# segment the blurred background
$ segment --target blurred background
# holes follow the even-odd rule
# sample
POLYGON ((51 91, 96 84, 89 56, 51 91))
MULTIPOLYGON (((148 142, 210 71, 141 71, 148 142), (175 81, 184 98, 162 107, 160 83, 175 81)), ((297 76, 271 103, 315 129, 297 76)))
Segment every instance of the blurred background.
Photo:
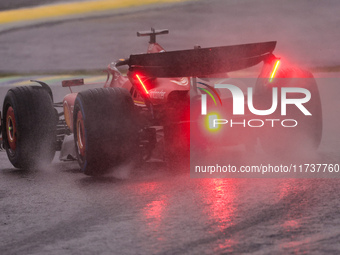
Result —
MULTIPOLYGON (((146 164, 137 169, 126 168, 119 169, 111 176, 103 178, 90 178, 81 173, 77 162, 62 163, 56 158, 50 167, 30 170, 16 170, 9 162, 4 151, 0 153, 0 218, 1 234, 0 254, 226 254, 340 254, 340 190, 339 179, 196 179, 190 178, 189 169, 170 169, 162 164, 146 164)), ((10 88, 29 84, 30 78, 46 81, 51 87, 56 100, 60 100, 70 91, 60 86, 61 80, 86 76, 85 82, 105 81, 105 76, 101 72, 111 61, 127 57, 131 54, 146 52, 148 37, 136 37, 136 31, 151 29, 169 29, 171 34, 157 37, 157 41, 167 50, 192 49, 196 44, 207 47, 277 40, 277 47, 274 53, 288 63, 312 70, 315 76, 324 78, 318 80, 323 109, 324 130, 321 145, 316 155, 306 155, 310 163, 339 163, 340 151, 339 88, 340 53, 339 49, 340 1, 336 0, 256 0, 204 0, 176 1, 138 0, 59 1, 1 0, 0 5, 0 103, 10 88)), ((227 149, 229 158, 236 158, 241 161, 248 158, 243 148, 227 149)), ((257 163, 268 156, 260 152, 252 156, 257 163)), ((275 158, 278 165, 288 159, 275 158)))

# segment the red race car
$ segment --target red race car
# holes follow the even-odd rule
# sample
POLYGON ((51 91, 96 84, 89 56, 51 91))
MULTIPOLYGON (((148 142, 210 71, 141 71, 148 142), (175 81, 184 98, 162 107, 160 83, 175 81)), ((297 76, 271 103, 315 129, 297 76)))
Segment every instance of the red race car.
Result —
MULTIPOLYGON (((148 160, 158 143, 163 143, 164 160, 172 162, 188 159, 190 146, 203 147, 212 144, 224 145, 235 144, 244 144, 250 149, 259 139, 264 150, 270 153, 281 153, 291 146, 298 147, 306 141, 316 150, 321 141, 322 123, 320 96, 313 76, 310 72, 297 68, 285 67, 273 53, 277 42, 266 42, 207 48, 196 47, 190 50, 172 51, 166 52, 156 41, 156 35, 168 34, 168 30, 152 30, 137 33, 138 36, 150 36, 150 42, 146 54, 137 54, 110 64, 107 69, 108 77, 102 88, 95 88, 65 95, 63 102, 55 103, 50 86, 40 81, 38 86, 15 87, 9 90, 4 100, 2 125, 3 145, 13 166, 19 168, 34 168, 42 162, 51 163, 56 151, 61 150, 61 159, 77 159, 81 169, 86 175, 102 175, 127 161, 140 162, 148 160), (252 95, 246 95, 248 106, 246 110, 237 96, 239 90, 228 87, 232 94, 222 95, 225 87, 222 83, 227 83, 231 73, 263 63, 252 91, 252 95), (282 117, 283 100, 278 95, 282 96, 284 88, 303 88, 308 90, 312 96, 305 95, 298 107, 286 110, 285 120, 298 120, 304 118, 294 130, 287 128, 282 117), (230 128, 217 136, 215 130, 216 126, 232 122, 245 124, 238 128, 230 128), (234 109, 233 119, 217 117, 220 111, 231 113, 234 109), (250 127, 257 126, 262 127, 265 122, 267 126, 259 131, 250 127), (125 66, 128 70, 124 76, 119 69, 125 66), (251 111, 259 113, 255 119, 250 117, 251 111), (274 108, 270 118, 264 113, 274 108), (249 98, 253 100, 254 107, 249 107, 249 98), (217 85, 212 77, 222 79, 217 85), (290 78, 284 83, 280 82, 280 78, 290 78), (206 107, 210 109, 215 114, 207 114, 206 107), (301 81, 296 83, 294 78, 306 78, 301 81), (308 114, 302 114, 304 109, 308 109, 308 114), (277 119, 281 125, 273 125, 277 119), (275 99, 277 108, 273 107, 275 99), (213 127, 209 121, 212 117, 213 127), (208 124, 200 125, 207 120, 208 124)), ((67 87, 84 85, 83 79, 62 81, 62 86, 67 87)), ((294 91, 301 96, 302 91, 294 91)))

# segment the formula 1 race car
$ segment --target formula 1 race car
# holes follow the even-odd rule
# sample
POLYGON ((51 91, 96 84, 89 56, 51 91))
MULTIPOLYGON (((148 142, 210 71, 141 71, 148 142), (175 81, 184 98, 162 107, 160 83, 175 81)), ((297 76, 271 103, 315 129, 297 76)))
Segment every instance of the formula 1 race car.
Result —
MULTIPOLYGON (((110 64, 107 69, 108 78, 101 88, 95 88, 65 95, 63 102, 54 103, 51 89, 47 84, 38 81, 39 85, 18 87, 9 90, 4 100, 2 125, 3 145, 13 166, 19 168, 32 168, 42 163, 50 163, 54 157, 55 152, 59 150, 61 159, 77 159, 81 169, 86 175, 102 175, 127 161, 142 162, 150 158, 157 144, 163 143, 165 161, 170 162, 181 160, 188 160, 190 146, 203 147, 212 144, 224 145, 243 144, 250 148, 259 140, 264 150, 270 153, 278 154, 310 144, 310 148, 317 149, 321 141, 322 127, 321 103, 317 86, 312 74, 308 71, 297 68, 285 67, 273 53, 276 41, 207 48, 197 46, 193 49, 167 52, 156 42, 156 35, 168 34, 168 30, 152 30, 137 33, 138 36, 150 36, 147 54, 135 54, 110 64), (225 87, 230 81, 230 73, 257 65, 263 64, 252 90, 248 90, 248 95, 240 95, 240 91, 232 86, 225 87), (229 128, 217 136, 213 129, 229 122, 242 123, 239 128, 229 128), (283 98, 289 93, 301 101, 294 105, 289 98, 283 98), (213 125, 203 125, 208 130, 203 130, 201 124, 212 117, 213 111, 213 125), (217 87, 213 78, 224 78, 217 87), (127 73, 123 75, 119 68, 128 67, 127 73), (225 112, 224 118, 218 117, 217 112, 225 112), (293 120, 294 129, 288 127, 288 123, 293 120), (228 88, 229 94, 223 95, 224 88, 228 88), (256 119, 250 117, 253 112, 257 113, 256 119), (285 88, 295 88, 286 92, 285 88), (284 83, 280 78, 286 78, 284 83)), ((84 79, 62 81, 62 87, 84 86, 84 79)))

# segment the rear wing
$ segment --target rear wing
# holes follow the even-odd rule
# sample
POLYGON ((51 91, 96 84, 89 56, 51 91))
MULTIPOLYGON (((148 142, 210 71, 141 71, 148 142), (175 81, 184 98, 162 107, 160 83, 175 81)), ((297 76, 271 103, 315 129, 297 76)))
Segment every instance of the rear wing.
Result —
POLYGON ((208 48, 204 48, 156 53, 130 55, 129 59, 125 60, 124 64, 128 64, 131 72, 138 72, 151 77, 196 77, 234 71, 244 69, 255 65, 271 56, 276 45, 276 41, 269 41, 271 42, 266 42, 208 48))

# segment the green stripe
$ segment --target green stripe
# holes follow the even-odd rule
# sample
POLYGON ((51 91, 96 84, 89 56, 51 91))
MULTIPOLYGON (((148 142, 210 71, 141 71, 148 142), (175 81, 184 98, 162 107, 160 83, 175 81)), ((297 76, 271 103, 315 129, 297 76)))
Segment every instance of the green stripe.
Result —
POLYGON ((214 98, 211 93, 207 90, 203 88, 198 87, 198 89, 200 89, 204 91, 208 94, 209 94, 211 98, 212 98, 216 106, 217 106, 216 100, 214 98))

